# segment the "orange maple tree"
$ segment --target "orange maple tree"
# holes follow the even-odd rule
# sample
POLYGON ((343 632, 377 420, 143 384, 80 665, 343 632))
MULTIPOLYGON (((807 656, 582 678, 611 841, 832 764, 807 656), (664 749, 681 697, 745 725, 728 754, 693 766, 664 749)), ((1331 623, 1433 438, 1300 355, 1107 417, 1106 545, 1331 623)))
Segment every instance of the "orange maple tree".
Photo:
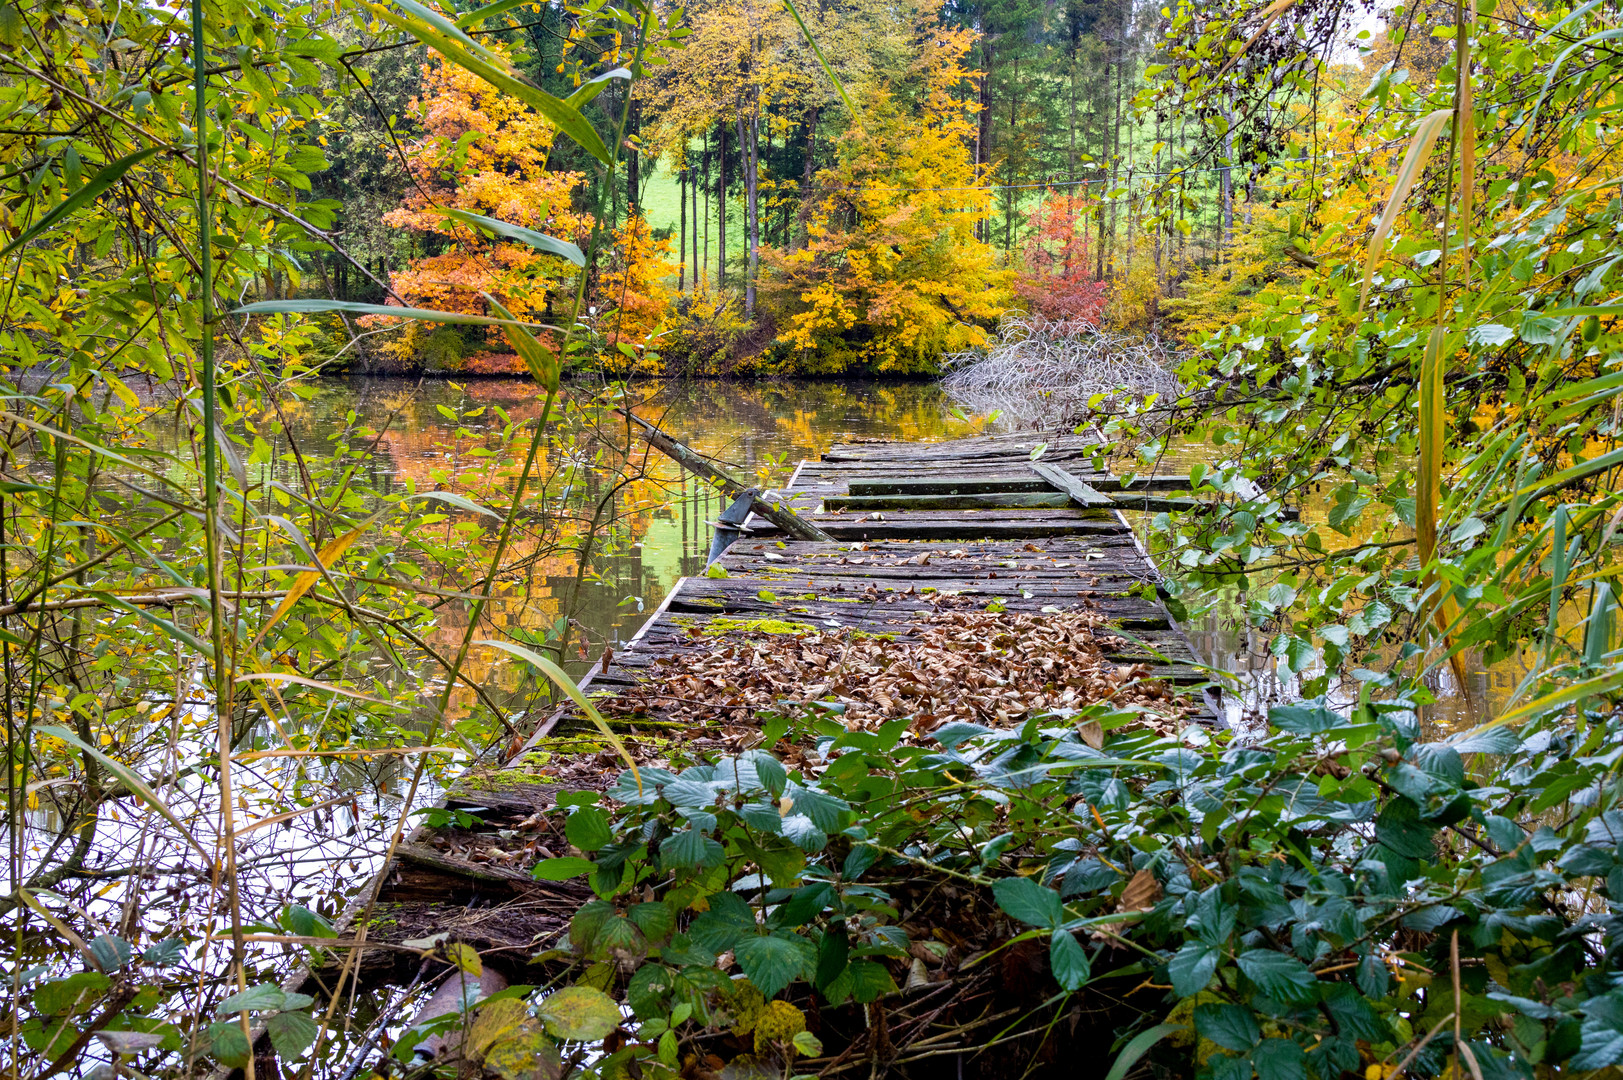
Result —
MULTIPOLYGON (((547 156, 556 132, 545 119, 462 69, 436 59, 424 67, 424 93, 415 101, 424 133, 406 147, 415 187, 403 205, 383 216, 388 224, 416 231, 441 251, 415 259, 391 278, 396 292, 410 304, 458 312, 484 313, 483 291, 491 294, 520 319, 544 311, 553 297, 574 287, 576 268, 565 260, 524 245, 489 236, 437 210, 446 207, 484 215, 583 245, 592 228, 592 217, 573 208, 570 194, 583 179, 581 173, 547 171, 547 156)), ((484 341, 496 354, 477 349, 465 361, 450 365, 460 370, 523 371, 523 365, 493 336, 484 341)), ((411 365, 419 360, 426 338, 439 331, 413 323, 382 349, 411 365)))

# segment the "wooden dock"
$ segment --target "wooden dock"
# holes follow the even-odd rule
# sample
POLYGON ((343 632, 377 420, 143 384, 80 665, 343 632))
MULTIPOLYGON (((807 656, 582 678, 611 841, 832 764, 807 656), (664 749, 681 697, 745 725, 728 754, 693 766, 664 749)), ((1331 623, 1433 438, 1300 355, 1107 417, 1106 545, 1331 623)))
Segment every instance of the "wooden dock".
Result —
MULTIPOLYGON (((722 685, 696 699, 669 690, 672 676, 688 677, 719 650, 750 646, 769 634, 804 642, 886 642, 899 649, 923 632, 959 621, 1072 615, 1093 622, 1107 675, 1191 692, 1208 678, 1155 593, 1156 572, 1115 504, 1123 490, 1119 480, 1092 467, 1101 443, 1088 435, 1023 433, 934 444, 864 443, 841 445, 798 467, 788 487, 773 496, 832 538, 827 543, 790 539, 756 516, 706 575, 682 578, 630 644, 595 668, 584 687, 611 700, 604 707, 640 760, 663 761, 677 739, 685 751, 738 745, 738 729, 754 707, 740 688, 722 685), (1073 499, 1033 471, 1033 453, 1042 443, 1041 464, 1062 471, 1087 490, 1073 499), (712 725, 701 722, 707 708, 724 714, 712 725)), ((547 948, 590 894, 583 883, 533 881, 531 865, 569 850, 553 808, 561 791, 605 788, 618 774, 621 764, 591 727, 567 710, 555 715, 516 757, 500 767, 471 769, 446 795, 445 806, 472 811, 481 821, 470 828, 421 826, 401 848, 383 883, 368 938, 386 945, 448 932, 520 973, 531 956, 547 948)), ((368 951, 363 978, 407 978, 418 961, 409 951, 383 949, 368 951)), ((967 685, 913 687, 919 708, 955 708, 967 685)), ((1136 492, 1178 489, 1178 478, 1137 482, 1136 492)), ((1063 705, 1063 687, 1052 687, 1051 698, 1063 705)))

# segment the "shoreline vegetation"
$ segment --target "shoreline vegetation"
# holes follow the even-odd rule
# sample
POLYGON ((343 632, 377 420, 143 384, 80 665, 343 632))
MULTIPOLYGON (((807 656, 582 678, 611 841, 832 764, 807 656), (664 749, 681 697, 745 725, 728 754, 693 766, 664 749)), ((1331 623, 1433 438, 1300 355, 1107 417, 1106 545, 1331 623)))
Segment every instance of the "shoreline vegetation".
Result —
MULTIPOLYGON (((0 893, 0 1076, 335 1080, 754 1080, 758 1078, 1216 1080, 1601 1080, 1623 1070, 1623 646, 1617 600, 1623 521, 1623 24, 1605 1, 1411 0, 1382 13, 1339 0, 763 1, 166 0, 142 5, 0 0, 0 716, 5 728, 6 863, 0 893), (1113 580, 1012 550, 989 575, 1051 574, 1079 595, 1008 618, 951 578, 954 553, 886 549, 884 571, 943 611, 929 647, 797 630, 789 606, 884 603, 881 587, 819 595, 760 537, 762 661, 728 632, 682 643, 697 660, 658 689, 740 702, 719 737, 602 714, 574 681, 617 643, 583 612, 611 595, 659 522, 676 571, 710 584, 702 550, 725 500, 662 471, 626 410, 650 375, 942 376, 969 396, 955 415, 920 403, 881 432, 976 436, 1002 396, 1012 423, 1087 424, 1089 475, 1174 478, 1189 497, 1145 499, 1140 531, 1163 576, 1113 580), (1258 647, 1224 682, 1261 674, 1280 697, 1234 730, 1196 722, 1101 650, 1063 692, 1045 642, 1082 615, 1131 655, 1111 604, 1226 619, 1258 647), (364 408, 313 405, 323 372, 386 366, 517 376, 509 394, 425 393, 408 378, 364 408), (398 858, 477 868, 474 887, 430 884, 436 917, 401 934, 378 871, 398 858), (1000 705, 917 733, 907 703, 925 669, 1000 705), (512 901, 546 910, 546 931, 475 948, 472 923, 502 928, 512 901), (464 800, 453 785, 517 760, 519 778, 464 800), (579 730, 528 743, 567 702, 579 730)), ((739 486, 777 487, 793 464, 779 445, 741 455, 739 486)), ((877 570, 865 539, 836 554, 858 576, 877 570)), ((1000 463, 1021 477, 1046 448, 1000 463)), ((905 398, 857 389, 868 410, 905 398)))

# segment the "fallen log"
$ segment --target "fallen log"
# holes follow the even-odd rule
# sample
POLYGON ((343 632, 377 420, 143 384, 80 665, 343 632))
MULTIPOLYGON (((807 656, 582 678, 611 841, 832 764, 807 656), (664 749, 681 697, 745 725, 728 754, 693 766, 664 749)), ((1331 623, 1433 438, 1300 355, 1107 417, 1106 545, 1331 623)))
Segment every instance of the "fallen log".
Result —
MULTIPOLYGON (((725 473, 700 454, 671 437, 627 409, 620 409, 621 413, 640 428, 648 443, 690 471, 716 482, 726 497, 734 498, 748 490, 748 486, 725 473)), ((754 498, 753 512, 797 539, 830 543, 830 536, 781 503, 770 501, 764 493, 754 498)))

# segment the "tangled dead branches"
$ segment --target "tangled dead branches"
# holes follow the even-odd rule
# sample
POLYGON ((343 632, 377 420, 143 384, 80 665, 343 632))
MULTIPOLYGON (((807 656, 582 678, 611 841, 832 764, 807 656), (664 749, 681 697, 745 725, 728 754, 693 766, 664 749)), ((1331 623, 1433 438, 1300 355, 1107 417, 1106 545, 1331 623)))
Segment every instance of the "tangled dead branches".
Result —
POLYGON ((1175 399, 1185 391, 1172 371, 1181 357, 1158 339, 1112 333, 1084 321, 1059 321, 1017 313, 1003 318, 998 340, 985 349, 953 355, 946 360, 951 370, 942 383, 952 396, 975 410, 999 409, 1023 426, 1046 427, 1076 422, 1091 411, 1086 402, 1097 393, 1138 402, 1152 394, 1175 399))
POLYGON ((648 715, 654 711, 675 720, 740 720, 785 700, 836 701, 844 705, 848 727, 871 728, 898 717, 912 717, 914 734, 923 735, 954 719, 1006 728, 1036 710, 1075 708, 1100 701, 1145 706, 1147 720, 1170 731, 1194 709, 1163 682, 1142 679, 1151 670, 1145 665, 1113 663, 1102 648, 1120 646, 1096 611, 1074 611, 1055 614, 938 612, 893 637, 841 628, 804 633, 729 633, 712 638, 707 652, 661 658, 648 685, 602 704, 605 712, 648 715))

